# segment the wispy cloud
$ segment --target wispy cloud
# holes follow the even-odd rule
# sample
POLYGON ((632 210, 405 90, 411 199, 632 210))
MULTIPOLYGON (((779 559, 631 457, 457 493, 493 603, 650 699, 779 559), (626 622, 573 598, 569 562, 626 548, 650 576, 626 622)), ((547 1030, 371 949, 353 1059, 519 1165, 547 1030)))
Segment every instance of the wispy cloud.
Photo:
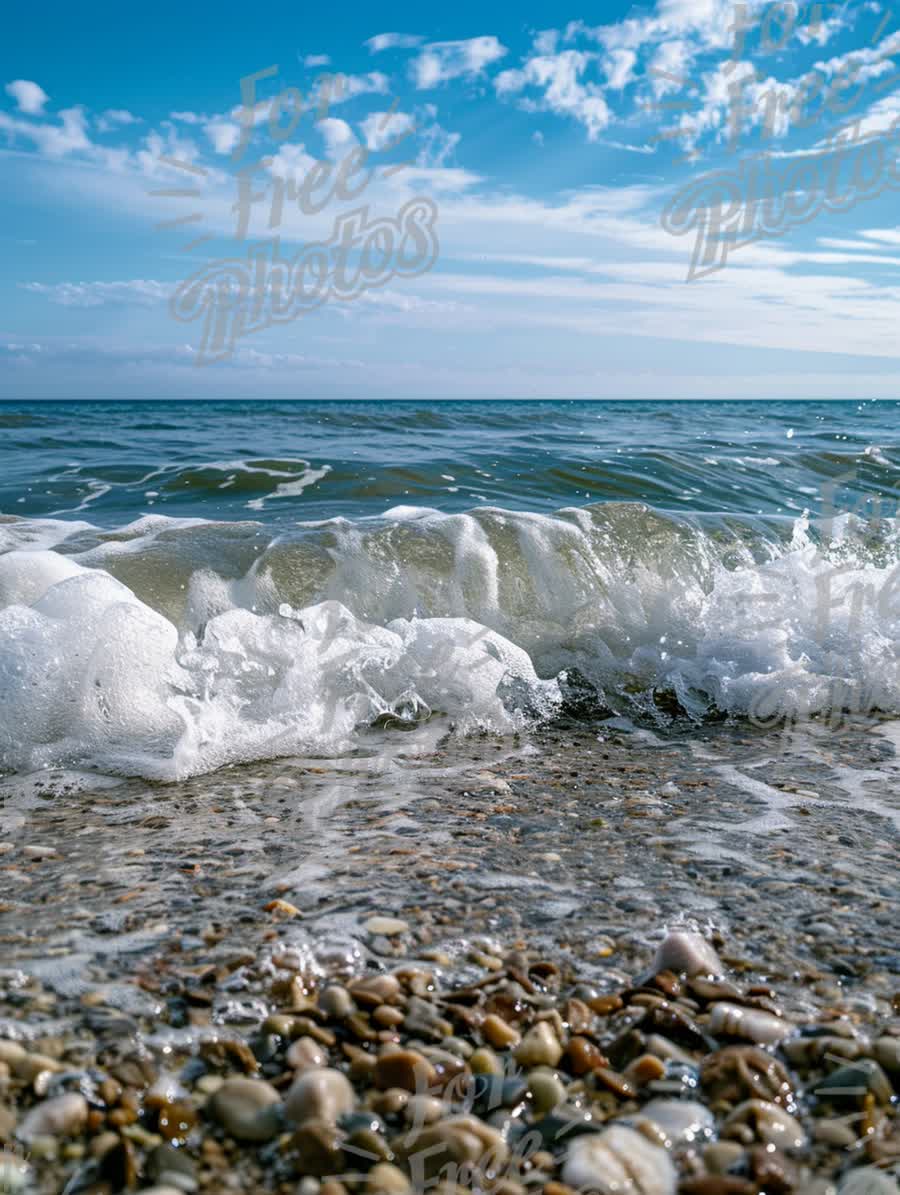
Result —
POLYGON ((420 89, 432 89, 460 77, 468 78, 479 75, 490 65, 505 57, 508 51, 495 36, 489 35, 464 40, 435 42, 428 43, 412 63, 412 76, 416 87, 420 89))
POLYGON ((388 32, 375 35, 364 43, 371 53, 379 53, 387 50, 398 49, 409 49, 416 48, 424 42, 425 38, 419 35, 388 32))

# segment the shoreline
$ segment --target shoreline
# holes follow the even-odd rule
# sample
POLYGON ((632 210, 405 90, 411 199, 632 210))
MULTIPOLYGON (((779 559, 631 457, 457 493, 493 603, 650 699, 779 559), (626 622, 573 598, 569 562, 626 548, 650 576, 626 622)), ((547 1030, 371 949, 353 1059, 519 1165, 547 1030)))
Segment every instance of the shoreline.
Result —
MULTIPOLYGON (((825 1129, 841 1146, 815 1141, 787 1160, 792 1192, 869 1159, 873 1140, 896 1132, 896 1074, 882 1065, 895 1048, 874 1042, 900 1036, 900 959, 896 928, 897 755, 894 723, 867 720, 831 733, 813 723, 786 737, 749 728, 711 727, 667 740, 620 724, 549 727, 521 739, 373 739, 370 755, 235 768, 172 786, 59 773, 0 781, 0 862, 6 881, 0 924, 3 949, 0 1038, 52 1064, 24 1079, 12 1064, 0 1105, 0 1128, 15 1151, 24 1118, 58 1095, 85 1094, 90 1133, 62 1134, 33 1165, 40 1195, 55 1195, 86 1164, 100 1167, 98 1194, 134 1171, 149 1185, 148 1157, 161 1145, 157 1083, 161 1074, 190 1110, 191 1127, 178 1160, 192 1159, 196 1189, 375 1195, 363 1176, 313 1189, 289 1148, 227 1145, 210 1104, 217 1079, 249 1077, 286 1089, 291 1046, 323 1029, 335 1035, 326 1060, 340 1071, 390 1043, 444 1050, 444 1038, 457 1039, 458 1058, 485 1048, 482 1027, 465 1011, 448 1019, 442 1002, 452 989, 521 983, 522 958, 512 979, 508 959, 527 951, 541 981, 529 980, 565 1051, 585 1033, 616 1077, 636 1060, 612 1051, 611 1012, 575 1035, 550 1014, 581 984, 603 1008, 631 991, 643 1009, 661 996, 702 1026, 693 1041, 693 1065, 711 1051, 707 1018, 715 1003, 740 1004, 796 1026, 812 1062, 777 1055, 802 1091, 838 1063, 877 1061, 887 1080, 887 1101, 823 1113, 819 1097, 798 1104, 807 1137, 817 1121, 869 1115, 881 1126, 853 1146, 838 1126, 825 1129), (667 928, 698 932, 720 953, 726 986, 712 1000, 678 978, 640 987, 667 928), (403 989, 375 1027, 334 1018, 322 1001, 328 982, 425 971, 434 978, 403 989), (133 1091, 124 1105, 98 1097, 100 1074, 133 1091), (109 1072, 125 1060, 140 1062, 127 1084, 109 1072), (101 1135, 114 1153, 106 1163, 92 1156, 101 1135), (237 1188, 224 1182, 221 1166, 243 1176, 237 1188), (814 1043, 828 1039, 829 1062, 814 1043), (441 1021, 437 1038, 421 1026, 441 1021)), ((747 1195, 762 1188, 749 1160, 755 1137, 736 1172, 685 1195, 747 1195)), ((613 1117, 646 1099, 616 1092, 591 1071, 589 1105, 614 1092, 613 1117)), ((562 1054, 550 1071, 580 1106, 580 1080, 562 1054)), ((562 1151, 539 1187, 544 1195, 567 1195, 562 1151)), ((528 1170, 494 1185, 501 1195, 533 1191, 528 1170)), ((676 1150, 679 1182, 702 1180, 705 1162, 685 1168, 676 1150)), ((731 1021, 712 1040, 719 1049, 742 1043, 731 1021)), ((390 1146, 404 1124, 394 1118, 381 1135, 390 1146)), ((363 1106, 372 1089, 350 1077, 363 1106)), ((354 1000, 354 1012, 368 1019, 372 1005, 354 1000)), ((450 1102, 440 1116, 469 1115, 450 1102)))

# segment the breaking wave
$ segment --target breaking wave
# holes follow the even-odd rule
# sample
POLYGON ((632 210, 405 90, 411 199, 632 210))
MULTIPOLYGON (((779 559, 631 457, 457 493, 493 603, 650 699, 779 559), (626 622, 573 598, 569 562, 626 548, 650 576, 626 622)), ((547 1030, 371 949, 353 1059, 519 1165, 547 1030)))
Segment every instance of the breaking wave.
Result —
POLYGON ((589 716, 624 710, 653 718, 735 716, 789 719, 836 708, 900 711, 900 555, 896 519, 866 524, 846 514, 825 529, 797 520, 666 514, 636 503, 613 503, 541 514, 484 507, 460 515, 401 506, 378 518, 300 523, 287 532, 258 524, 147 517, 111 532, 80 521, 0 519, 0 771, 74 765, 171 781, 236 763, 304 753, 329 754, 359 747, 374 726, 390 733, 440 716, 459 733, 483 730, 507 733, 575 709, 589 716))

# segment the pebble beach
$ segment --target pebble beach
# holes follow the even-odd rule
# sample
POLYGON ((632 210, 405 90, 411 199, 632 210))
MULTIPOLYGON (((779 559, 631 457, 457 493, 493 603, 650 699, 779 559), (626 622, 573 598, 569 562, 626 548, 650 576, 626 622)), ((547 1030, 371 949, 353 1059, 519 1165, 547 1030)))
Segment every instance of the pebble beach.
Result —
POLYGON ((626 1195, 895 1195, 900 1157, 900 969, 896 930, 897 791, 893 723, 873 720, 775 733, 726 727, 660 737, 632 725, 557 725, 517 739, 441 739, 400 754, 285 761, 159 786, 63 771, 3 782, 0 1040, 0 1190, 45 1193, 277 1192, 282 1195, 406 1195, 411 1191, 626 1195))

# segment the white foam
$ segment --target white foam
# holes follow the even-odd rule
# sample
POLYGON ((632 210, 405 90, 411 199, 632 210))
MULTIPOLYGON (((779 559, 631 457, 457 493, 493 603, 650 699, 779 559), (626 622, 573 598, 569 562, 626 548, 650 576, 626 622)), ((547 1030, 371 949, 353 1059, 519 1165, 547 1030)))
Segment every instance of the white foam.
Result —
POLYGON ((752 549, 737 538, 634 505, 610 505, 541 515, 487 508, 453 516, 422 508, 398 507, 379 520, 330 519, 257 546, 252 524, 221 525, 148 516, 104 539, 93 533, 77 557, 46 550, 47 539, 86 525, 1 525, 18 531, 0 565, 0 768, 93 767, 166 778, 188 775, 233 762, 301 752, 349 750, 375 719, 410 725, 436 710, 460 728, 506 731, 558 708, 557 674, 574 666, 607 692, 647 704, 663 689, 699 718, 714 708, 778 721, 836 708, 900 710, 900 574, 895 577, 897 528, 885 520, 877 542, 847 516, 834 521, 831 541, 823 551, 805 518, 797 520, 791 541, 754 540, 752 549))
POLYGON ((333 751, 348 747, 356 730, 381 716, 411 724, 433 710, 444 711, 462 727, 511 731, 525 716, 504 699, 504 686, 521 685, 532 707, 546 712, 559 695, 555 683, 539 681, 526 654, 494 633, 466 619, 395 620, 385 628, 362 621, 337 602, 325 602, 281 617, 232 608, 208 620, 201 639, 189 629, 180 636, 175 626, 105 572, 31 558, 23 563, 12 554, 4 558, 8 594, 24 598, 0 610, 0 681, 6 713, 0 726, 0 768, 21 771, 76 765, 172 780, 232 763, 310 751, 333 751))

